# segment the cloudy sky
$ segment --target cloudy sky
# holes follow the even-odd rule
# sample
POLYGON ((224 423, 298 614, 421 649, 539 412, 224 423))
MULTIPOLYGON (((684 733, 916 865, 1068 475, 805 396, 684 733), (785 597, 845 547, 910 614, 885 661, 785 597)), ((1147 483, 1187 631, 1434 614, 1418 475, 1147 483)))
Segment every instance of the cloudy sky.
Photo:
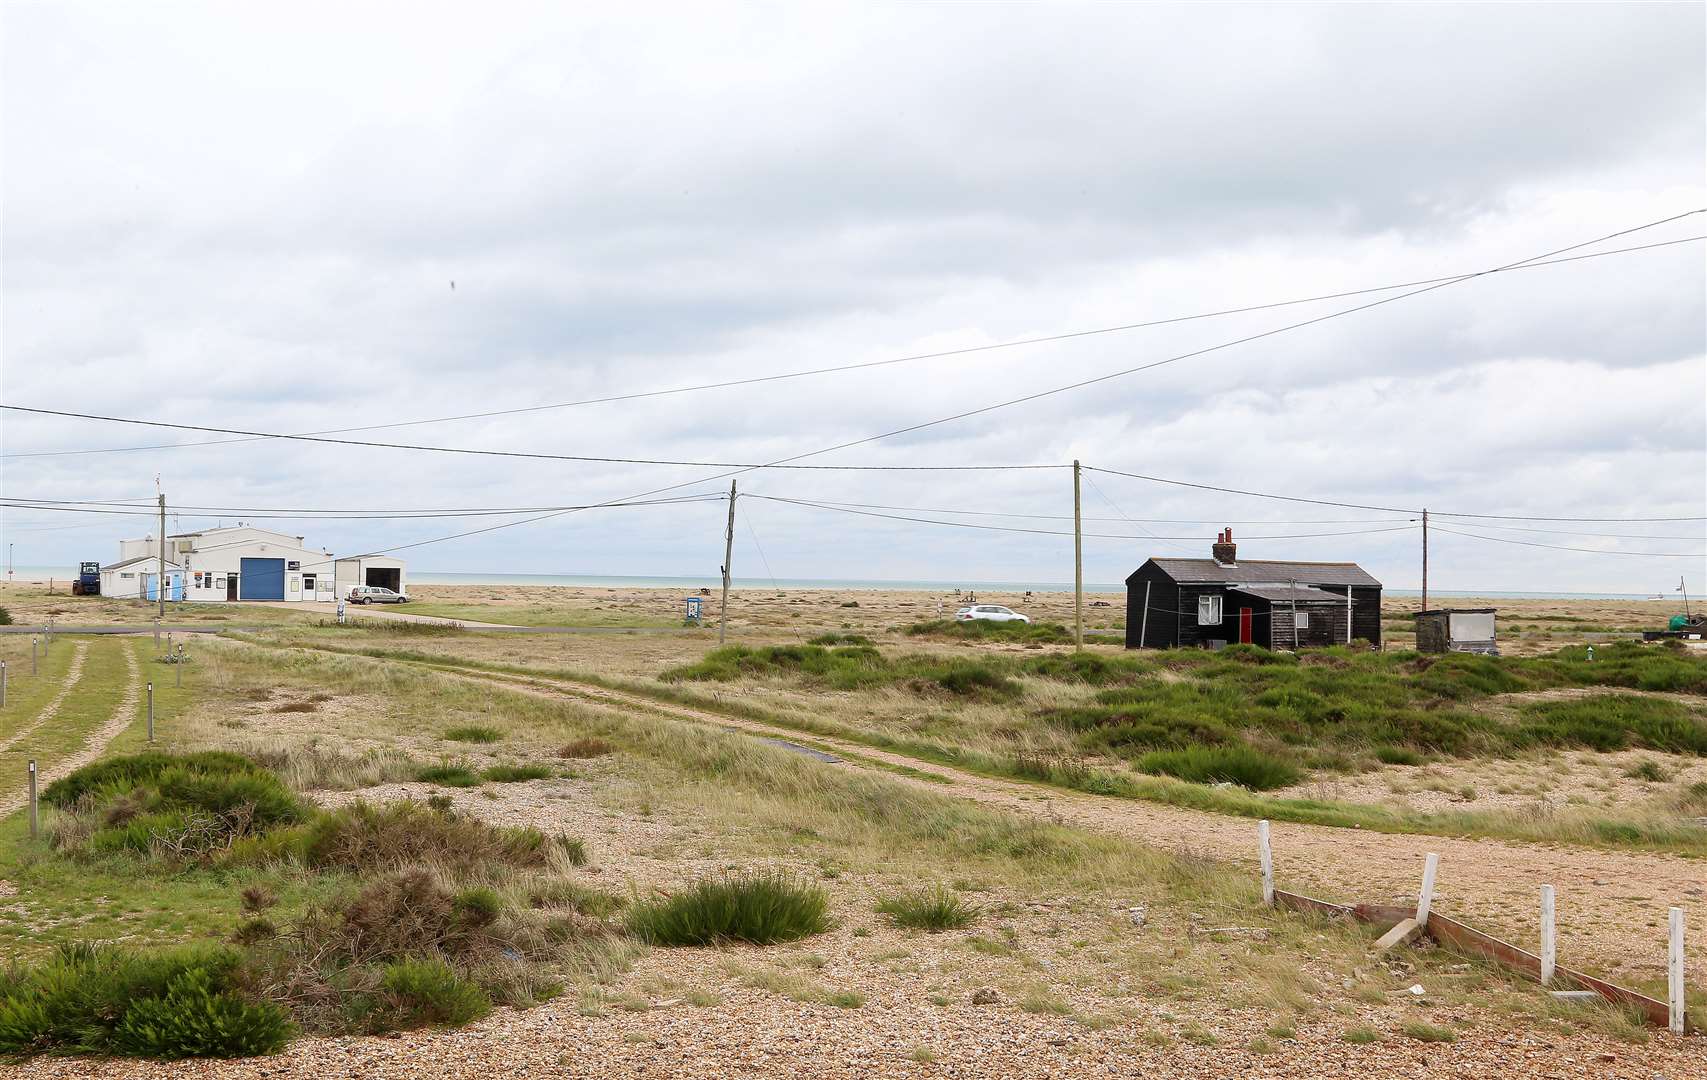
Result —
MULTIPOLYGON (((1472 6, 750 5, 10 4, 4 10, 3 396, 5 404, 269 432, 315 432, 537 406, 902 357, 1490 270, 1707 205, 1707 24, 1701 4, 1472 6)), ((1618 521, 1435 519, 1430 582, 1437 588, 1659 592, 1702 579, 1707 487, 1707 274, 1699 241, 1479 278, 1052 396, 801 460, 820 465, 1087 465, 1202 484, 1390 508, 1397 513, 1283 502, 1087 472, 1087 556, 1087 579, 1117 581, 1150 554, 1202 554, 1220 524, 1233 524, 1244 557, 1354 559, 1400 589, 1418 584, 1418 538, 1404 510, 1618 521)), ((362 432, 347 437, 559 455, 770 463, 1233 341, 1409 291, 1403 289, 1160 326, 732 388, 362 432)), ((8 412, 0 414, 0 495, 25 499, 152 500, 157 477, 172 504, 229 509, 374 510, 559 506, 727 488, 726 469, 476 456, 261 440, 8 412)), ((743 493, 910 509, 877 512, 1045 531, 971 530, 743 498, 735 564, 745 577, 1070 581, 1070 473, 1052 471, 756 471, 739 477, 743 493)), ((415 570, 715 575, 721 559, 721 503, 581 512, 403 551, 415 570)), ((147 519, 7 509, 2 525, 20 567, 107 560, 147 519)), ((515 519, 276 521, 341 554, 386 549, 515 519)), ((1707 213, 1573 251, 1572 255, 1707 234, 1707 213)))

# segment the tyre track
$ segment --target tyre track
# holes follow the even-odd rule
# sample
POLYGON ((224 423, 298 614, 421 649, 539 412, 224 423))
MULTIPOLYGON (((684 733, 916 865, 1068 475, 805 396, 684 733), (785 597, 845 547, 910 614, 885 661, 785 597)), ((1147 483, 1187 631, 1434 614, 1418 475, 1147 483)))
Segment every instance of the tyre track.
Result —
POLYGON ((32 722, 0 742, 0 754, 4 754, 39 729, 57 714, 72 691, 81 680, 89 646, 87 642, 80 641, 73 644, 73 657, 67 669, 64 683, 32 722))
MULTIPOLYGON (((46 785, 96 760, 117 737, 136 720, 135 714, 141 697, 142 671, 134 647, 123 648, 127 669, 127 685, 108 720, 85 739, 76 752, 39 771, 38 784, 46 785)), ((0 799, 0 818, 24 807, 27 801, 27 793, 19 792, 0 799)))

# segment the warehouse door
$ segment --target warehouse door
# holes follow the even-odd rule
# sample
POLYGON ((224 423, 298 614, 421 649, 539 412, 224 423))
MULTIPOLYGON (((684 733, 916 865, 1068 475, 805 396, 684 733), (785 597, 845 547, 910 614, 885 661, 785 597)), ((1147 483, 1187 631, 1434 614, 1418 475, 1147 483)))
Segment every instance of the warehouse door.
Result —
POLYGON ((241 600, 283 600, 285 596, 285 559, 241 558, 240 563, 241 600))

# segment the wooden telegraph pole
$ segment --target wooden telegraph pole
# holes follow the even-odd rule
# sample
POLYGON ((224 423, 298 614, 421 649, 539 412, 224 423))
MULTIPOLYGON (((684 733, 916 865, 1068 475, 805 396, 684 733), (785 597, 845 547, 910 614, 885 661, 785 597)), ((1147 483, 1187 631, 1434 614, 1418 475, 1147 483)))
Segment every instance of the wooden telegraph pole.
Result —
POLYGON ((1075 651, 1083 651, 1083 589, 1081 464, 1076 458, 1073 463, 1074 537, 1075 583, 1075 651))
POLYGON ((722 567, 722 590, 719 623, 719 645, 725 643, 727 620, 727 608, 730 586, 733 537, 737 494, 737 481, 732 480, 729 501, 727 521, 725 557, 722 567))
POLYGON ((159 530, 158 571, 157 591, 158 601, 157 615, 163 619, 164 615, 167 585, 165 551, 166 543, 165 523, 166 519, 166 501, 162 492, 158 497, 159 530))
POLYGON ((1428 512, 1425 507, 1422 512, 1422 587, 1421 610, 1428 610, 1428 512))

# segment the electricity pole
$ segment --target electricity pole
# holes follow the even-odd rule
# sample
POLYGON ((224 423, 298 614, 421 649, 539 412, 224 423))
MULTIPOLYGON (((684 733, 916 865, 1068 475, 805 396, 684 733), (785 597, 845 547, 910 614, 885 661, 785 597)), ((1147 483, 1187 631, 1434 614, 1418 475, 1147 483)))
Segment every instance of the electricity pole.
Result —
POLYGON ((1075 580, 1075 651, 1083 651, 1083 597, 1081 468, 1080 463, 1076 458, 1073 463, 1074 540, 1075 580))
POLYGON ((158 617, 163 619, 165 611, 165 599, 167 588, 166 563, 165 555, 166 547, 166 498, 162 492, 158 497, 159 528, 158 575, 158 606, 157 611, 158 617))
POLYGON ((722 567, 722 591, 719 622, 719 645, 723 644, 726 638, 727 610, 731 576, 732 549, 737 495, 737 481, 732 479, 727 519, 725 556, 722 567))
POLYGON ((1422 587, 1421 610, 1428 610, 1428 512, 1425 507, 1422 512, 1422 587))

